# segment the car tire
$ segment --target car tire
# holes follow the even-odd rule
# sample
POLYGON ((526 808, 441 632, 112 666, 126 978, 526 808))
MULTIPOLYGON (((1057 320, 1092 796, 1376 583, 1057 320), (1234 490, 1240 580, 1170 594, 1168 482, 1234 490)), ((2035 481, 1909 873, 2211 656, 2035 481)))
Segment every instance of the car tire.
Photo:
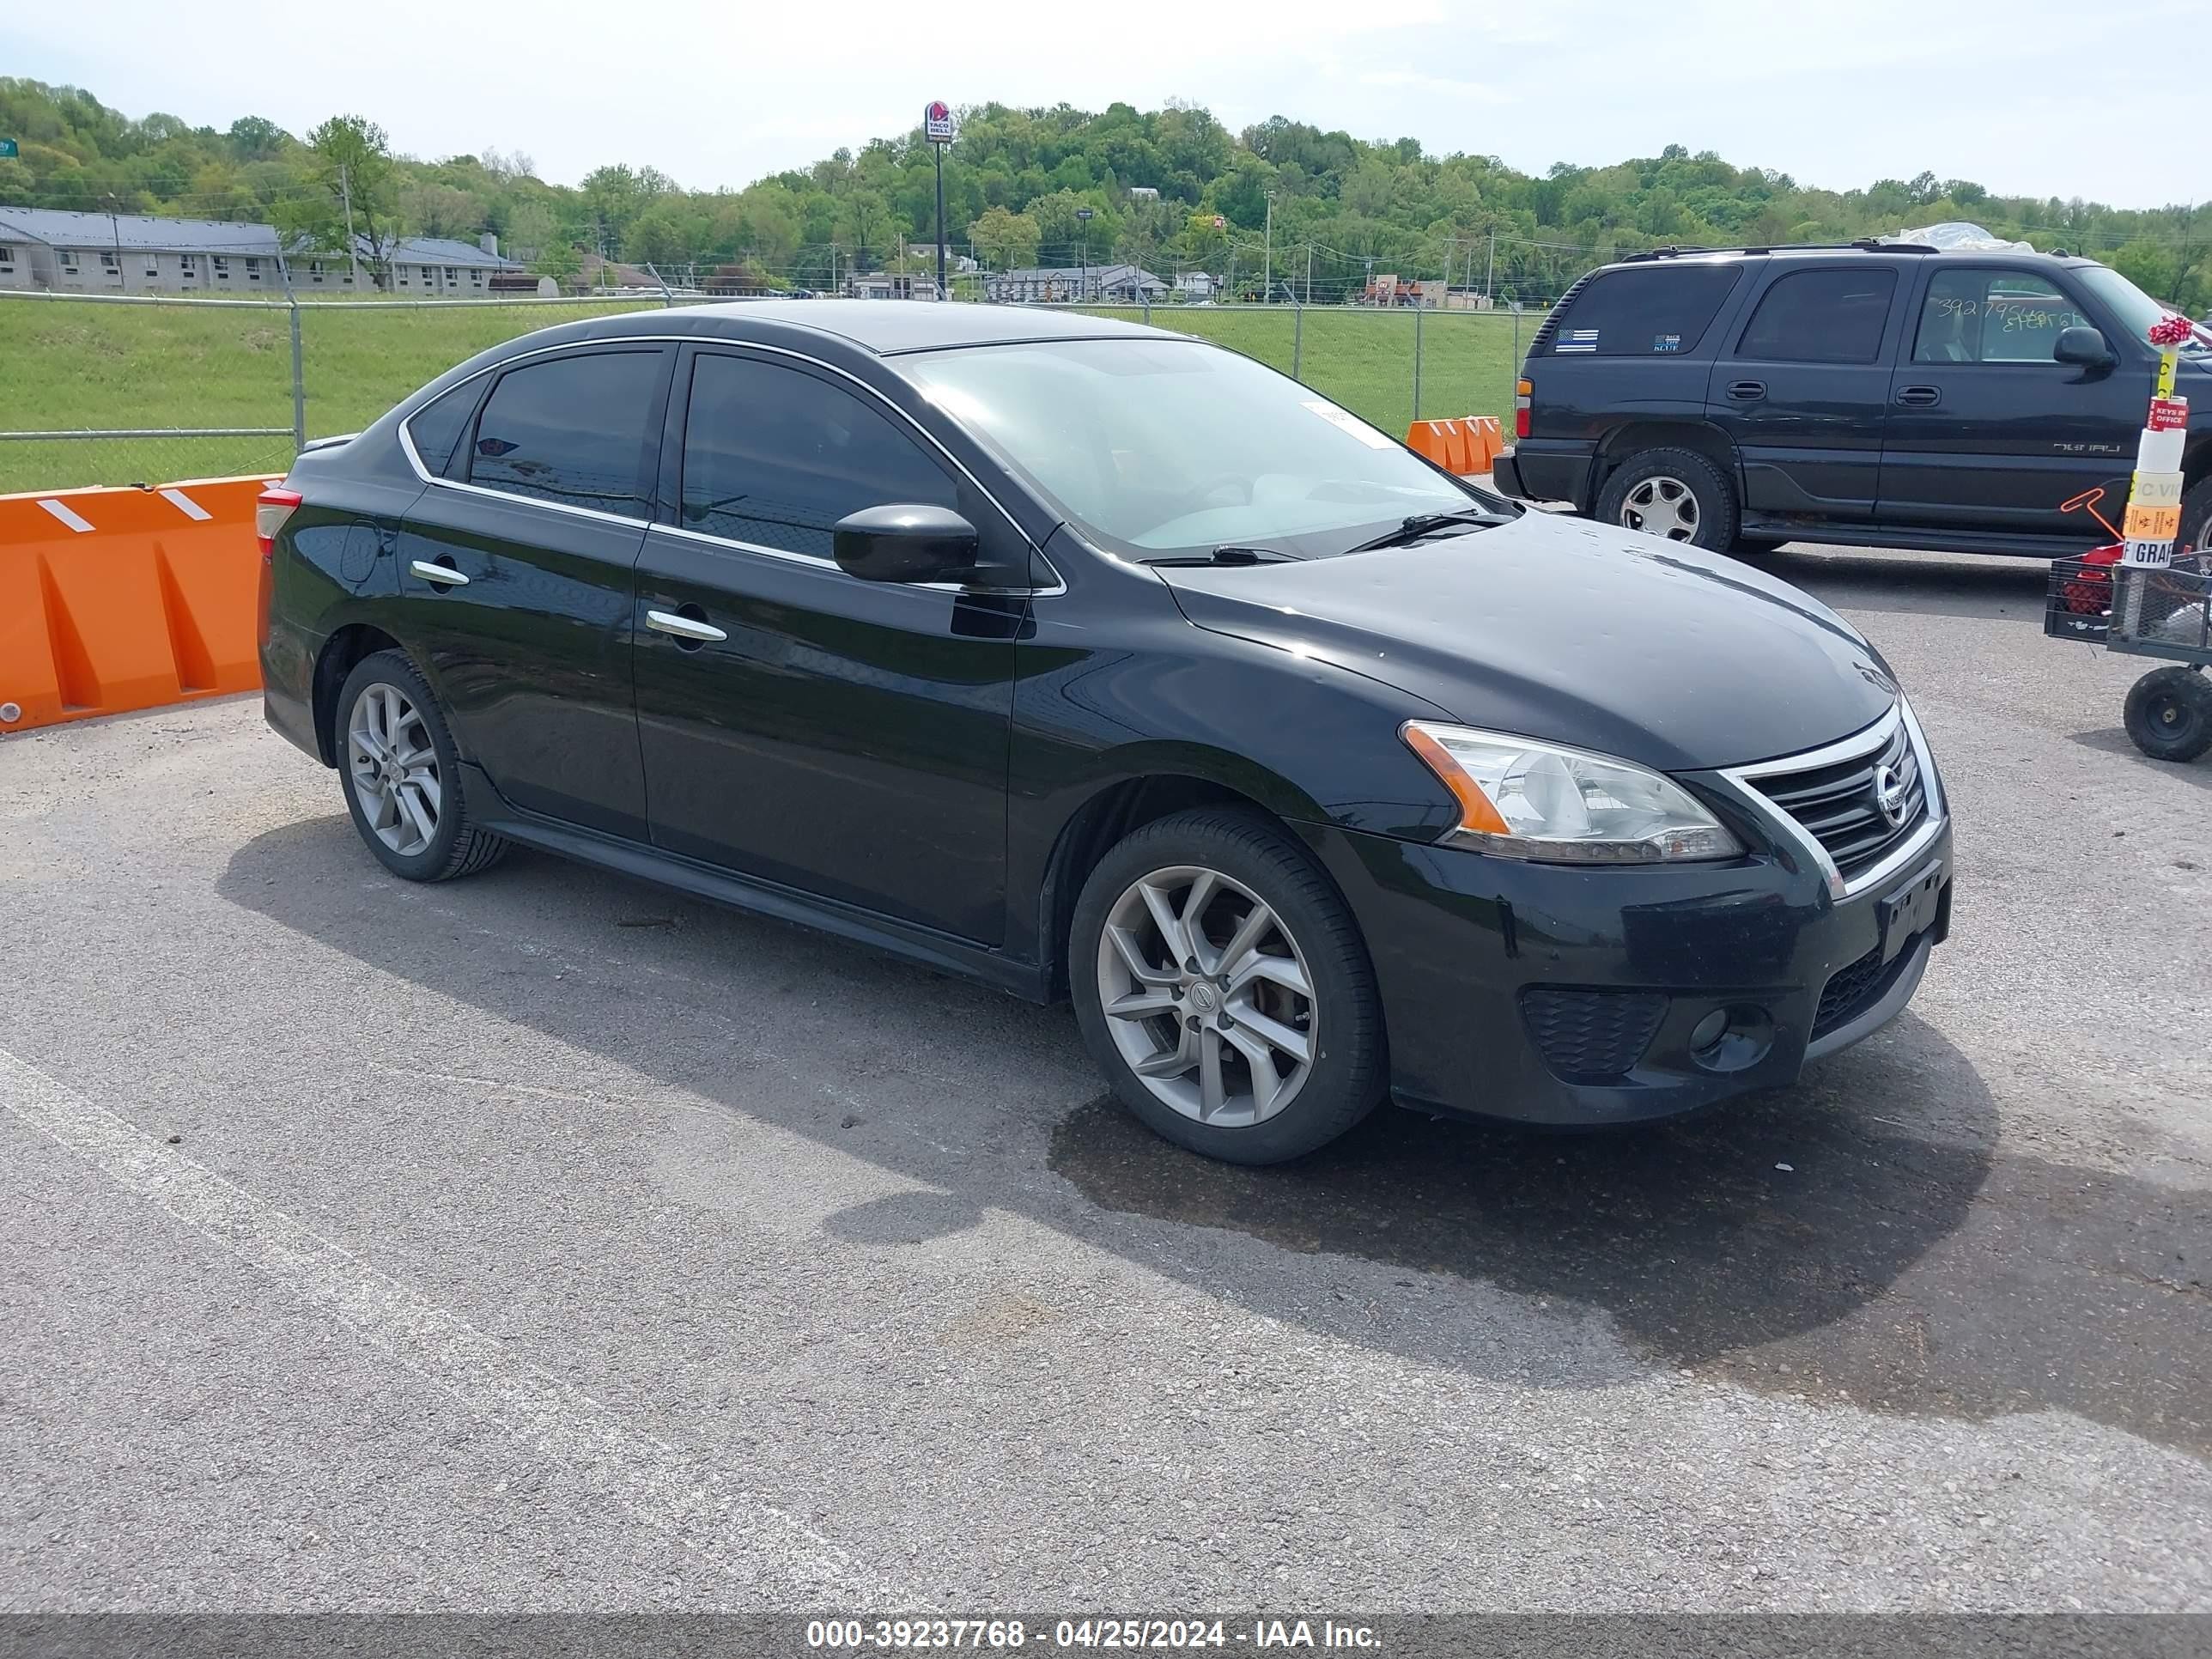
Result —
POLYGON ((1163 1138, 1206 1157, 1253 1166, 1303 1157, 1342 1134, 1372 1111, 1384 1096, 1387 1068, 1382 1007, 1364 940, 1347 906, 1309 853, 1272 821, 1251 811, 1205 808, 1178 813, 1140 827, 1109 851, 1087 878, 1075 908, 1069 944, 1069 981, 1084 1041, 1123 1104, 1163 1138))
POLYGON ((481 872, 504 856, 512 843, 471 823, 461 782, 458 751, 442 710, 425 681, 404 653, 391 649, 370 654, 351 670, 337 701, 331 745, 354 826, 370 851, 392 873, 412 881, 441 881, 481 872))
POLYGON ((2206 477, 2189 490, 2184 498, 2178 546, 2184 550, 2193 550, 2201 555, 2212 556, 2212 477, 2206 477))
POLYGON ((2126 732, 2142 752, 2154 759, 2179 763, 2191 762, 2212 749, 2212 684, 2201 672, 2187 667, 2173 666, 2157 669, 2137 680, 2129 692, 2124 710, 2126 732))
POLYGON ((1740 509, 1734 486, 1721 469, 1704 455, 1687 449, 1668 447, 1643 451, 1630 457, 1613 472, 1600 494, 1595 516, 1602 522, 1713 550, 1729 550, 1737 540, 1740 509))

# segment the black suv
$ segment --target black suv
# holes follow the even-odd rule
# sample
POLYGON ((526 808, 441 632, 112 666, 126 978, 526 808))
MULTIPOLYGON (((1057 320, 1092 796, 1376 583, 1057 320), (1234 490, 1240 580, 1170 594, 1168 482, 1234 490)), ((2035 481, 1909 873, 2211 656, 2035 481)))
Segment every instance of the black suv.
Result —
POLYGON ((310 450, 261 501, 265 712, 277 731, 337 773, 359 836, 395 876, 432 882, 484 869, 515 842, 829 931, 1030 998, 1072 997, 1084 1038, 1120 1097, 1164 1135, 1217 1157, 1266 1163, 1318 1146, 1381 1101, 1579 1127, 1661 1116, 1796 1078, 1802 1063, 1863 1037, 1902 1008, 1948 924, 1951 828, 1941 782, 1916 719, 1877 651, 1815 599, 1723 556, 1530 511, 1470 487, 1290 378, 1212 344, 1085 316, 975 305, 825 301, 641 313, 569 325, 496 348, 447 374, 351 441, 310 450))
MULTIPOLYGON (((1570 502, 1584 515, 1710 549, 1759 553, 1790 540, 2055 556, 2113 539, 2079 498, 2101 488, 2103 515, 2117 524, 2153 390, 2156 356, 2145 331, 2167 311, 2114 270, 2084 258, 2015 252, 1944 252, 1907 246, 1862 243, 1839 246, 1656 251, 1605 267, 1576 283, 1542 325, 1528 354, 1516 399, 1516 442, 1497 459, 1494 481, 1508 495, 1570 502)), ((2189 446, 2182 541, 2202 548, 2212 536, 2212 421, 2203 422, 2189 446)), ((2212 349, 2202 333, 2183 354, 2180 391, 2212 410, 2212 349)))

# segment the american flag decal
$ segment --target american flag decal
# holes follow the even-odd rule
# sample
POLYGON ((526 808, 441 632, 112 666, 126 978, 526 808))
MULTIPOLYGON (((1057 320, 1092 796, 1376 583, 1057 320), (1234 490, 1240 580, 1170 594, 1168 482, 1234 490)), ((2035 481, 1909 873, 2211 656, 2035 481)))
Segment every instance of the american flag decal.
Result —
POLYGON ((1558 352, 1595 352, 1599 341, 1600 331, 1596 329, 1583 329, 1562 331, 1553 348, 1558 352))

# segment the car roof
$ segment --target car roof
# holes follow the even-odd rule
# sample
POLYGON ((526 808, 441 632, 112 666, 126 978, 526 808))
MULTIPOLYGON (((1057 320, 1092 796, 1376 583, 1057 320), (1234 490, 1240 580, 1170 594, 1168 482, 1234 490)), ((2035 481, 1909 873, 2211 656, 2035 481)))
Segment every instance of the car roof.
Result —
POLYGON ((1606 269, 1629 269, 1665 265, 1677 262, 1714 263, 1756 258, 1844 259, 1857 257, 1987 262, 1994 259, 2048 262, 2070 268, 2094 265, 2100 262, 2083 257, 2030 249, 1937 249, 1921 244, 1861 241, 1849 243, 1747 246, 1734 247, 1699 246, 1662 247, 1625 256, 1606 269))
POLYGON ((1182 338, 1167 330, 1075 312, 965 301, 834 300, 750 301, 632 312, 574 325, 580 336, 617 336, 629 333, 691 334, 731 340, 788 341, 793 333, 825 336, 881 356, 970 346, 1036 341, 1107 338, 1182 338))

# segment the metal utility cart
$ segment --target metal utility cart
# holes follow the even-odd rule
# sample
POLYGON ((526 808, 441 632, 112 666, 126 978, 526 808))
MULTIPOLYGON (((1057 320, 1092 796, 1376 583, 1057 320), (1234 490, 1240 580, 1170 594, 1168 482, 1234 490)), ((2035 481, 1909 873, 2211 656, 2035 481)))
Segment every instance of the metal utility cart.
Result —
POLYGON ((2212 556, 2185 554, 2166 568, 2136 568, 2118 562, 2122 550, 2118 546, 2052 562, 2044 629, 2050 636, 2101 644, 2109 651, 2166 660, 2136 680, 2124 701, 2124 727, 2138 748, 2154 759, 2192 762, 2212 749, 2212 556))

